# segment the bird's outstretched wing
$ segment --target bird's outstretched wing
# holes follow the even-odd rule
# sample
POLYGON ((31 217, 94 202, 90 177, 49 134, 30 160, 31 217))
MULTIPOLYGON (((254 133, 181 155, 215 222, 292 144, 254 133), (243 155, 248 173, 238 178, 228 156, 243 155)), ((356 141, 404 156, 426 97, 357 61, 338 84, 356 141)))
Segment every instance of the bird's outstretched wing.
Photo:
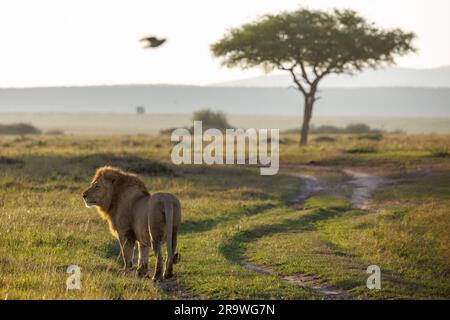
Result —
POLYGON ((157 37, 153 36, 148 36, 150 37, 145 37, 140 39, 140 42, 147 42, 146 46, 143 48, 155 48, 160 46, 167 40, 163 38, 159 39, 157 37))
POLYGON ((145 42, 149 41, 147 42, 152 42, 156 40, 157 40, 157 38, 153 36, 149 37, 145 37, 140 39, 139 41, 141 42, 145 42))

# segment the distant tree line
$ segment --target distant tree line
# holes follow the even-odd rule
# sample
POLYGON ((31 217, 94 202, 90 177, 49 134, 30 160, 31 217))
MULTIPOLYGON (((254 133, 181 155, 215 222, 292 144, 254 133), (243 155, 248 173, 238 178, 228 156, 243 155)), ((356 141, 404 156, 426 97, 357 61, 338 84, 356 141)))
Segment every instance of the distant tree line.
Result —
MULTIPOLYGON (((366 134, 370 133, 375 134, 381 134, 384 130, 371 128, 368 124, 361 123, 348 124, 348 125, 344 127, 340 127, 331 125, 325 125, 317 126, 311 125, 310 129, 310 133, 317 134, 366 134)), ((293 129, 285 131, 285 133, 299 133, 301 129, 293 129)))
POLYGON ((43 132, 41 130, 30 124, 24 123, 15 123, 11 124, 0 124, 0 135, 39 135, 45 133, 43 134, 50 135, 63 135, 65 134, 63 130, 57 129, 50 130, 43 132))

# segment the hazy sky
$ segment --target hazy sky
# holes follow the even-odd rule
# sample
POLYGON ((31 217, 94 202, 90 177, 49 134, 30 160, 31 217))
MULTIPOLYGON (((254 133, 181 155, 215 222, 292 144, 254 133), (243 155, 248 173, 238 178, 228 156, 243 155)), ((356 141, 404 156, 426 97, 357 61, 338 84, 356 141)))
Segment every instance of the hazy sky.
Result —
POLYGON ((220 66, 219 61, 211 56, 209 49, 210 44, 220 38, 227 29, 251 21, 262 14, 297 8, 302 5, 311 8, 353 8, 382 27, 399 27, 416 32, 418 36, 419 53, 397 60, 400 66, 422 68, 450 65, 450 0, 160 0, 0 0, 0 87, 146 83, 207 84, 255 76, 264 73, 258 69, 243 71, 237 69, 229 70, 220 66), (164 46, 156 50, 143 50, 138 40, 143 36, 152 34, 169 38, 164 46))

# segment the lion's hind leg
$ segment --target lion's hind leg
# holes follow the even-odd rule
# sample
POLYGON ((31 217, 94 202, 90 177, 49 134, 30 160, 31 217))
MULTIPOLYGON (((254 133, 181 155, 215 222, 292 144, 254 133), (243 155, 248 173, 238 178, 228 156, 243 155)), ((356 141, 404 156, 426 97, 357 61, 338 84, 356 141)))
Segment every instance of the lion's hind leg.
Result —
POLYGON ((180 257, 179 253, 176 252, 177 242, 177 230, 178 229, 174 228, 172 234, 172 252, 174 253, 172 259, 171 259, 168 254, 166 261, 165 269, 164 274, 164 279, 167 279, 173 277, 173 264, 175 264, 179 262, 180 261, 180 257))
POLYGON ((172 242, 174 255, 173 258, 173 264, 176 264, 180 262, 181 260, 181 256, 179 252, 177 252, 177 240, 178 228, 174 228, 173 233, 173 240, 172 242))
POLYGON ((161 242, 159 241, 153 240, 152 243, 153 250, 155 255, 156 259, 155 271, 153 277, 153 281, 160 281, 164 278, 162 277, 163 269, 163 258, 162 253, 161 242))

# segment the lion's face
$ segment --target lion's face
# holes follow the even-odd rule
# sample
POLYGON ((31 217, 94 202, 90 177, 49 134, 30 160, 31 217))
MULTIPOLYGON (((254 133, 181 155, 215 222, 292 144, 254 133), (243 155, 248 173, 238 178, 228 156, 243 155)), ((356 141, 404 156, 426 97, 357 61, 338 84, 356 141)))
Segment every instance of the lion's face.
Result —
POLYGON ((88 189, 83 192, 83 197, 86 207, 91 208, 89 207, 97 206, 101 208, 108 208, 112 198, 113 188, 113 181, 103 178, 105 177, 100 177, 93 181, 88 189))

